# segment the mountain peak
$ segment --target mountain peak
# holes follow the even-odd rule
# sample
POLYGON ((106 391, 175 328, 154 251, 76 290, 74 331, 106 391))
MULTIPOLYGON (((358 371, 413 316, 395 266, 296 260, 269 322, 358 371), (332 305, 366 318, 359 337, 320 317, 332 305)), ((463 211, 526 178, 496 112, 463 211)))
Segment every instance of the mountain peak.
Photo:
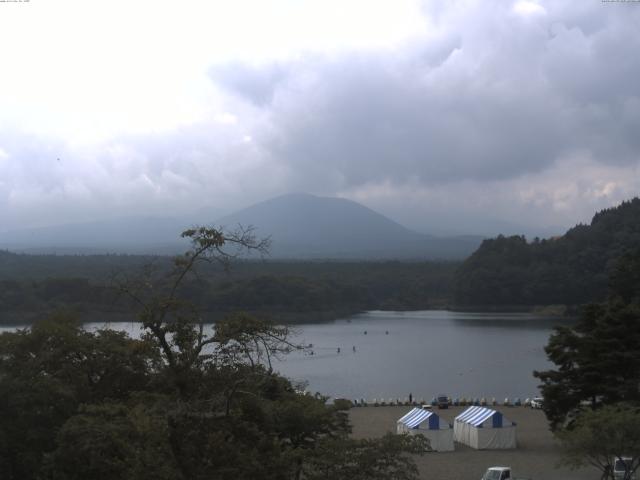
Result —
POLYGON ((414 232, 379 213, 349 199, 317 196, 304 193, 293 193, 276 197, 253 205, 221 219, 217 223, 230 228, 238 224, 255 227, 258 236, 272 236, 272 257, 299 258, 350 258, 354 259, 373 258, 398 259, 421 258, 460 258, 470 253, 479 244, 479 239, 463 239, 446 240, 414 232))
MULTIPOLYGON (((411 231, 383 215, 349 199, 317 196, 305 193, 292 193, 269 199, 251 206, 218 220, 217 224, 230 229, 238 225, 255 227, 257 237, 272 237, 271 257, 305 259, 437 259, 462 258, 470 254, 480 243, 480 237, 443 239, 411 231)), ((121 218, 109 220, 0 233, 0 248, 9 248, 15 251, 47 253, 100 253, 111 252, 171 254, 181 252, 186 248, 184 240, 179 238, 180 232, 188 226, 184 219, 152 218, 121 218)), ((196 224, 209 223, 208 219, 194 219, 196 224)))

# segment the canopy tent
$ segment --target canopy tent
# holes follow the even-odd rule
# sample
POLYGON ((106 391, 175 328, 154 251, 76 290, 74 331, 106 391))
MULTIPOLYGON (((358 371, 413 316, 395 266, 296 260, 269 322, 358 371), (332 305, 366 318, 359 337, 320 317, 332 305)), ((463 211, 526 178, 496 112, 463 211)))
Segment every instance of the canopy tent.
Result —
POLYGON ((412 435, 421 434, 428 438, 432 449, 436 451, 454 451, 453 435, 453 431, 449 423, 441 419, 438 415, 431 411, 418 408, 414 408, 397 421, 397 433, 402 434, 406 433, 412 435))
POLYGON ((455 418, 454 425, 454 440, 476 449, 505 449, 516 448, 516 424, 508 420, 498 411, 483 407, 478 406, 474 406, 467 409, 455 418))

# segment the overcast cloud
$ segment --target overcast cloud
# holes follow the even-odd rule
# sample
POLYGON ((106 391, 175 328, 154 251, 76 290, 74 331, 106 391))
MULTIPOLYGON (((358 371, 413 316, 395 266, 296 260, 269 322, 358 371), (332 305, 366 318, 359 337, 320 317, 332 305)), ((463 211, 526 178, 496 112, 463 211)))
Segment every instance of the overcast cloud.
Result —
POLYGON ((279 194, 296 191, 352 198, 414 228, 431 232, 496 233, 510 223, 565 227, 589 219, 592 213, 640 193, 640 4, 593 1, 529 1, 377 2, 373 7, 367 2, 282 2, 266 9, 262 2, 240 2, 234 11, 195 3, 175 11, 155 1, 121 19, 126 5, 114 2, 95 15, 74 2, 62 2, 53 14, 37 3, 0 5, 0 49, 8 75, 0 77, 0 216, 7 228, 127 215, 186 215, 198 211, 218 215, 279 194), (65 7, 76 14, 74 22, 50 26, 57 14, 63 23, 65 7))

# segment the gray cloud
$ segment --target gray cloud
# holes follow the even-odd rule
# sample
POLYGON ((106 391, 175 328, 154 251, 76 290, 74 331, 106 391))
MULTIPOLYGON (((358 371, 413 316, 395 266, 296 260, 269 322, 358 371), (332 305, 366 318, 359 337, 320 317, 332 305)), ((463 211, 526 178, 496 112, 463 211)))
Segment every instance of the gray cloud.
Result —
POLYGON ((444 34, 417 39, 400 51, 357 53, 308 59, 258 69, 230 66, 223 85, 253 101, 257 98, 271 117, 275 134, 261 139, 274 157, 291 166, 296 182, 311 185, 323 180, 332 188, 346 188, 384 180, 403 182, 415 179, 428 185, 465 179, 486 180, 514 178, 543 170, 576 151, 583 151, 608 164, 636 164, 640 145, 640 88, 636 80, 640 75, 640 37, 636 34, 640 9, 616 10, 598 2, 572 9, 569 3, 542 2, 547 12, 521 18, 508 2, 483 2, 462 15, 439 12, 440 24, 450 22, 444 34), (270 94, 256 95, 258 84, 270 94))
POLYGON ((235 62, 211 67, 208 78, 222 93, 227 116, 218 120, 213 113, 204 120, 170 132, 123 136, 84 148, 15 131, 0 132, 0 214, 6 225, 41 224, 56 217, 63 221, 136 213, 180 215, 194 210, 226 212, 275 195, 295 191, 344 196, 361 201, 416 228, 464 232, 471 219, 479 226, 483 218, 541 225, 569 225, 595 211, 640 192, 640 83, 639 7, 623 4, 551 0, 523 6, 528 16, 514 10, 515 2, 429 2, 425 4, 426 32, 402 45, 383 49, 302 54, 294 60, 258 65, 235 62))
POLYGON ((288 73, 286 67, 280 63, 276 63, 260 66, 253 66, 237 62, 228 64, 214 66, 210 71, 211 78, 218 84, 260 106, 264 106, 272 101, 274 93, 281 82, 285 81, 288 73))

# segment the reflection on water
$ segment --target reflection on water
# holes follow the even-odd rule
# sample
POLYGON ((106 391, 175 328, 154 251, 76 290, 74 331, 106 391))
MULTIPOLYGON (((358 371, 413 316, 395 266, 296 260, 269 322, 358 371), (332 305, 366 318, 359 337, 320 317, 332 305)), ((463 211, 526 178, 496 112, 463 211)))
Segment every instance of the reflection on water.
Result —
MULTIPOLYGON (((554 325, 567 324, 567 320, 542 318, 527 314, 485 313, 438 311, 418 311, 404 312, 372 311, 329 323, 311 324, 295 327, 297 343, 313 346, 311 352, 295 352, 275 364, 275 368, 293 380, 308 380, 309 390, 336 397, 371 399, 375 398, 406 397, 412 392, 414 398, 430 398, 440 393, 462 397, 530 397, 537 394, 537 381, 532 375, 532 370, 549 368, 543 348, 554 325)), ((132 322, 106 324, 111 327, 128 331, 133 336, 140 335, 140 324, 132 322)), ((87 324, 88 329, 104 328, 104 323, 87 324)))

